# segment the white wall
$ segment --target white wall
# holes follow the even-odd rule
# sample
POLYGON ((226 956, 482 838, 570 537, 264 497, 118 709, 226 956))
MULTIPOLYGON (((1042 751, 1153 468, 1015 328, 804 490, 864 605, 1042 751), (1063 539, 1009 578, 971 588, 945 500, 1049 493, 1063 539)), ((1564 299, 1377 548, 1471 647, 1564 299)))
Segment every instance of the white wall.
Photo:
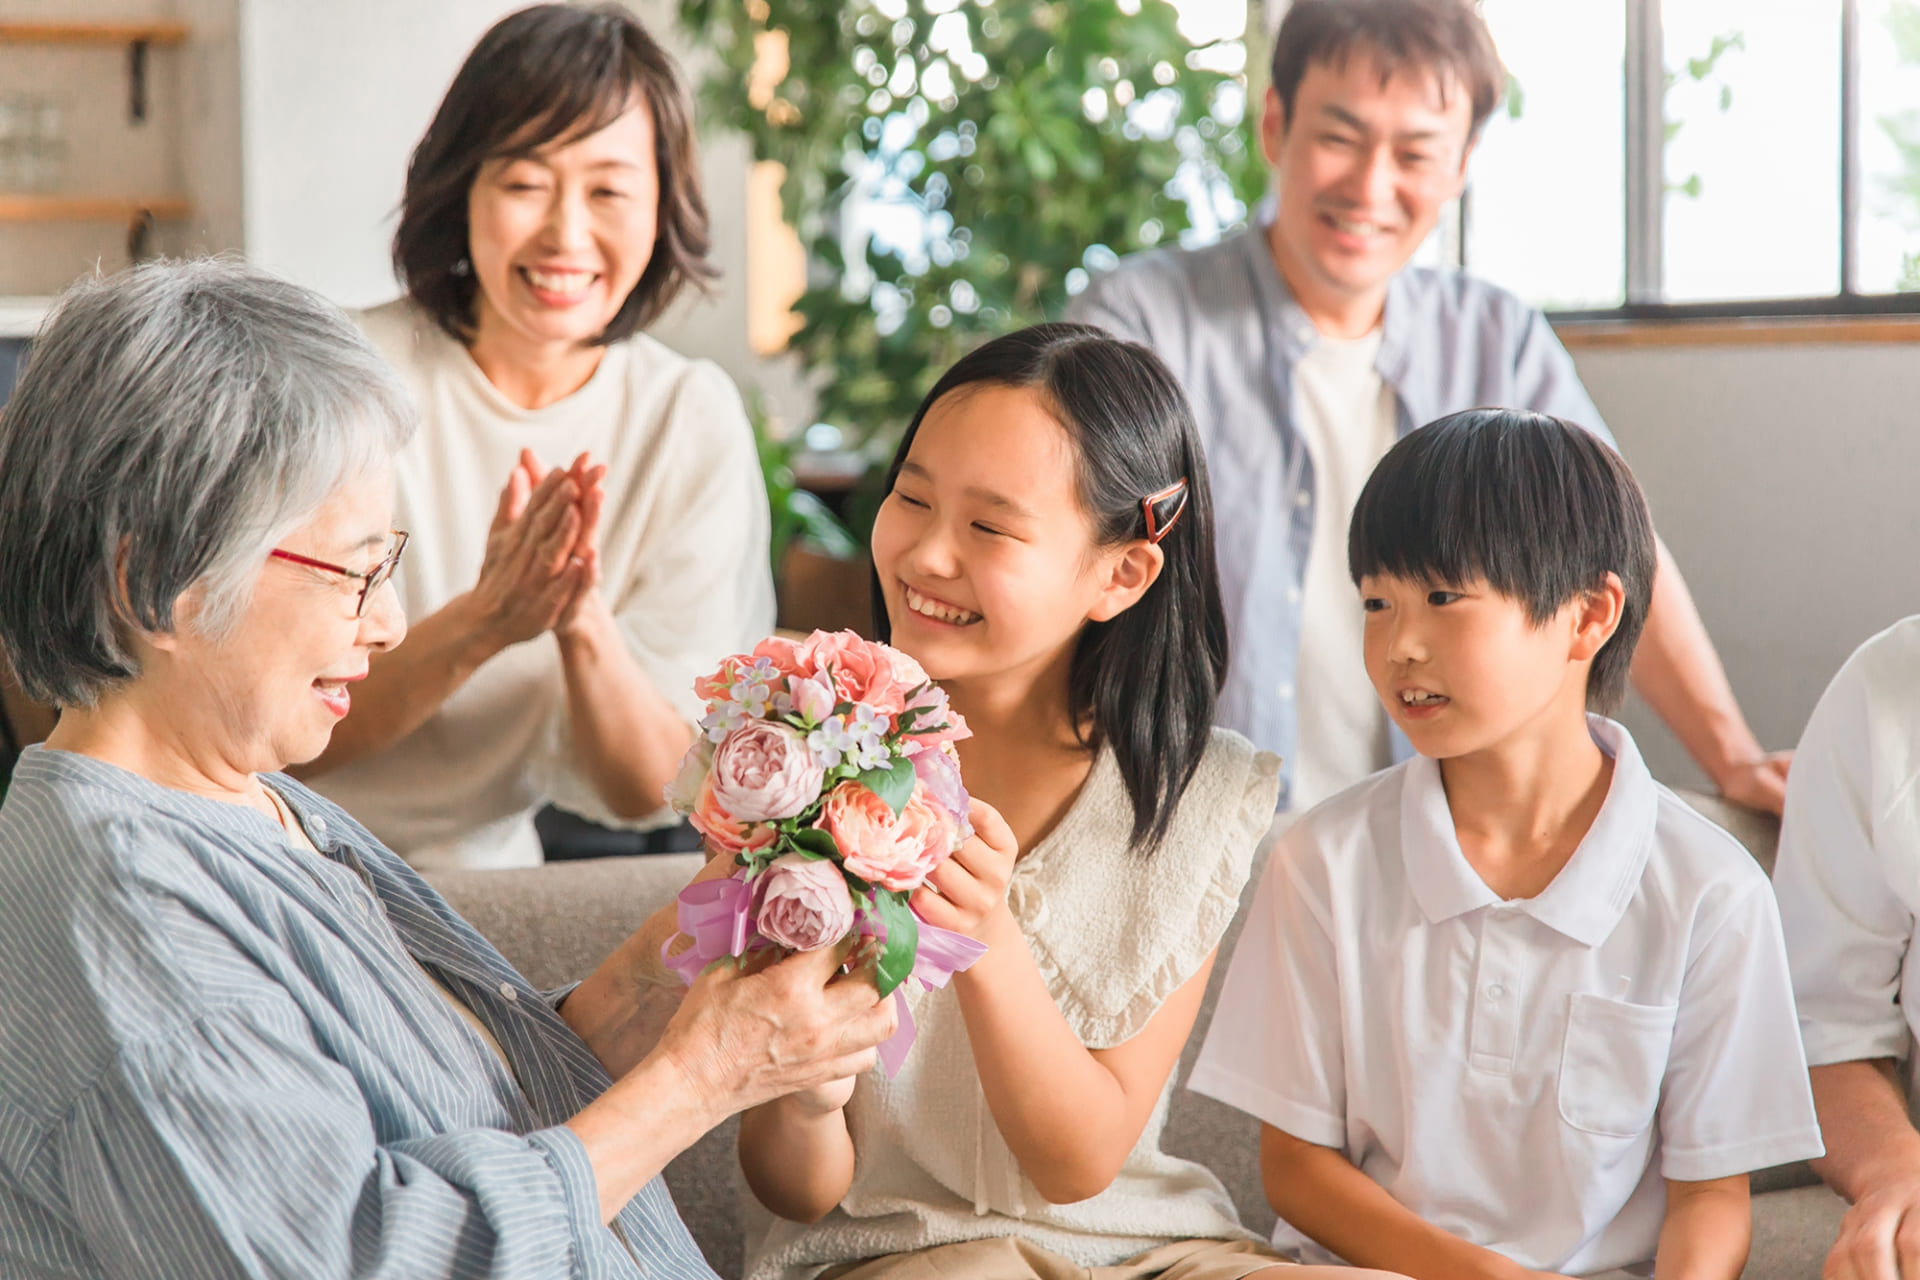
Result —
MULTIPOLYGON (((327 0, 240 0, 245 190, 245 243, 249 258, 354 307, 384 301, 398 292, 389 264, 390 243, 408 157, 467 51, 490 25, 526 0, 327 0)), ((726 274, 709 296, 684 299, 652 331, 680 351, 717 360, 738 382, 764 385, 778 405, 804 404, 790 367, 758 360, 748 348, 745 293, 745 188, 749 156, 744 138, 724 135, 703 139, 702 164, 719 263, 726 274)), ((630 0, 630 5, 681 62, 692 82, 704 66, 672 23, 673 0, 630 0)))
MULTIPOLYGON (((1619 348, 1576 351, 1578 369, 1649 496, 1656 521, 1690 584, 1751 724, 1768 747, 1791 747, 1831 675, 1858 644, 1898 618, 1920 611, 1920 345, 1619 348)), ((1628 716, 1657 774, 1670 781, 1693 776, 1683 753, 1642 707, 1628 716)))

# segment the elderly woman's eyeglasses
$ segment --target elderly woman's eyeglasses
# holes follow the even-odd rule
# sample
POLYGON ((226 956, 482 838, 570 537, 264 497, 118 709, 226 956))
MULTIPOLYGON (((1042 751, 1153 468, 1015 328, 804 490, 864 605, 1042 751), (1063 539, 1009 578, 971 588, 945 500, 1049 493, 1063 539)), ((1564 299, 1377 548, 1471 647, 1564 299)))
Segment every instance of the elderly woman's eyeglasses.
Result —
POLYGON ((361 582, 355 616, 363 618, 370 595, 391 578, 410 537, 406 531, 394 530, 392 547, 388 554, 370 569, 364 572, 278 549, 270 550, 270 557, 339 574, 361 582))

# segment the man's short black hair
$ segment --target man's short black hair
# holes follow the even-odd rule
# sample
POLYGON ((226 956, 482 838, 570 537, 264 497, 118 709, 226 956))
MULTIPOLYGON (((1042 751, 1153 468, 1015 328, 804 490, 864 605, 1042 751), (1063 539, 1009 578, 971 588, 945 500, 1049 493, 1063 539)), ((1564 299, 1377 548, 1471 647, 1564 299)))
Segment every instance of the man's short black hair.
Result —
POLYGON ((1544 414, 1508 409, 1475 409, 1447 416, 1409 434, 1391 449, 1372 474, 1358 499, 1349 530, 1349 568, 1354 584, 1373 574, 1444 585, 1482 579, 1495 591, 1522 604, 1535 625, 1542 625, 1573 599, 1600 586, 1609 572, 1618 575, 1625 592, 1625 606, 1616 632, 1596 656, 1589 672, 1588 705, 1602 712, 1616 707, 1624 696, 1631 658, 1649 608, 1657 548, 1645 498, 1625 461, 1597 436, 1568 422, 1544 414))

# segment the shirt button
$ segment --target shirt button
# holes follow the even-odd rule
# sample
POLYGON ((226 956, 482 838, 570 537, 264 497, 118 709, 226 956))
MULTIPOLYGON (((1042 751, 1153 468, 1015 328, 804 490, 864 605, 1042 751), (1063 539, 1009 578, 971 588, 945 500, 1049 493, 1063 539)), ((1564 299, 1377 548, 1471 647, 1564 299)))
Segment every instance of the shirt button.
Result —
POLYGON ((498 990, 501 996, 509 1002, 517 1002, 517 992, 511 982, 503 981, 499 985, 498 990))
POLYGON ((1496 1001, 1502 999, 1505 995, 1508 989, 1502 984, 1497 982, 1489 985, 1486 990, 1486 993, 1489 998, 1496 1001))
POLYGON ((312 833, 316 835, 324 835, 327 828, 326 821, 321 816, 316 816, 308 820, 308 825, 312 833))

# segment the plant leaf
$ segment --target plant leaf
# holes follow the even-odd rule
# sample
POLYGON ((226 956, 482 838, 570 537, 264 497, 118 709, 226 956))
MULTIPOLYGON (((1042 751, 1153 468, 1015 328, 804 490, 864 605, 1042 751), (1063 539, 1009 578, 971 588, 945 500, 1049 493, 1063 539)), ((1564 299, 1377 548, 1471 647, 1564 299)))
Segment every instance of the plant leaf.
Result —
POLYGON ((796 830, 789 838, 796 851, 810 858, 839 859, 839 852, 836 842, 830 833, 822 829, 809 827, 796 830))
POLYGON ((875 909, 886 932, 885 942, 876 963, 877 986, 882 997, 890 995, 911 974, 917 954, 918 924, 904 893, 877 888, 874 892, 875 909))
POLYGON ((856 779, 887 803, 897 817, 911 798, 915 781, 915 772, 911 760, 903 757, 895 759, 887 769, 863 771, 856 779))

